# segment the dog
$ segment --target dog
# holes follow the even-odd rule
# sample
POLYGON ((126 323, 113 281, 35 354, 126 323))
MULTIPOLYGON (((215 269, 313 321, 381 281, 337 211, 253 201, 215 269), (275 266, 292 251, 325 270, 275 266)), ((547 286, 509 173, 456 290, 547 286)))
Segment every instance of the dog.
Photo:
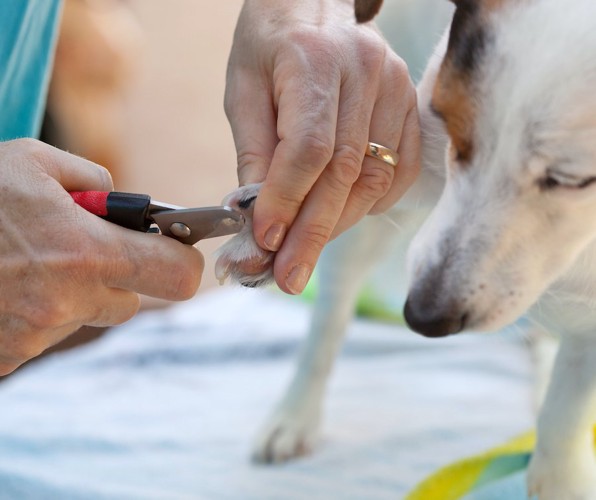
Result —
MULTIPOLYGON (((358 291, 368 270, 394 237, 403 242, 408 292, 403 314, 410 328, 424 336, 437 338, 467 330, 486 331, 499 330, 524 315, 561 338, 550 384, 537 422, 537 443, 528 470, 528 492, 542 500, 596 500, 596 471, 592 429, 596 413, 596 105, 596 1, 581 0, 454 0, 456 9, 451 26, 435 50, 417 90, 422 136, 422 173, 413 187, 385 216, 371 216, 327 246, 320 263, 320 290, 309 334, 292 383, 256 441, 254 456, 259 461, 278 462, 309 452, 316 440, 327 377, 352 313, 358 291), (396 237, 387 230, 387 216, 403 228, 396 237)), ((222 247, 216 271, 221 281, 229 276, 247 286, 259 286, 270 281, 274 255, 259 248, 252 238, 252 229, 250 224, 222 247)), ((243 186, 223 200, 250 215, 259 185, 243 186)), ((357 0, 357 20, 366 22, 378 12, 381 1, 357 0)))

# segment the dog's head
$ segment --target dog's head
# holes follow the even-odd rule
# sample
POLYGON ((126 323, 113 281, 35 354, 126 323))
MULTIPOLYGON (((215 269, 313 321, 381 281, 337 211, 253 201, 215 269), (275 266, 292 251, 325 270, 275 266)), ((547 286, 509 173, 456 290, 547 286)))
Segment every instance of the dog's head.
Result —
POLYGON ((554 282, 566 272, 596 235, 596 26, 596 3, 591 0, 458 0, 445 57, 435 81, 430 107, 443 121, 451 139, 447 154, 447 183, 439 203, 411 246, 409 258, 411 288, 405 312, 410 327, 428 336, 443 336, 466 328, 480 330, 497 329, 515 320, 554 282))

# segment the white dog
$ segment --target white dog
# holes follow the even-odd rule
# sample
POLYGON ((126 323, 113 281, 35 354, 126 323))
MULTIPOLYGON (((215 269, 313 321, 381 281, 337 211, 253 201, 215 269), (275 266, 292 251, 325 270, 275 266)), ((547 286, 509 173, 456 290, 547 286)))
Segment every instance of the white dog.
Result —
MULTIPOLYGON (((596 462, 594 457, 592 428, 596 415, 596 86, 596 2, 589 0, 459 0, 451 29, 431 59, 418 90, 423 139, 423 170, 418 182, 388 215, 400 223, 404 245, 433 206, 432 212, 415 237, 408 251, 409 294, 404 313, 411 328, 425 336, 440 337, 465 330, 499 330, 525 313, 562 339, 552 378, 538 422, 538 440, 528 473, 529 492, 543 500, 596 499, 596 462)), ((316 436, 327 377, 353 310, 354 300, 368 270, 361 263, 368 260, 371 267, 391 236, 383 217, 371 217, 327 247, 320 269, 321 289, 307 343, 288 391, 257 440, 255 458, 262 461, 281 461, 311 450, 316 436)), ((256 247, 249 224, 244 231, 223 246, 217 272, 221 280, 230 274, 243 284, 258 285, 271 278, 270 266, 274 256, 256 247), (252 277, 239 272, 238 261, 256 262, 252 277)), ((226 202, 249 211, 259 186, 245 186, 229 196, 226 202)), ((357 2, 369 17, 375 14, 381 1, 357 2)))

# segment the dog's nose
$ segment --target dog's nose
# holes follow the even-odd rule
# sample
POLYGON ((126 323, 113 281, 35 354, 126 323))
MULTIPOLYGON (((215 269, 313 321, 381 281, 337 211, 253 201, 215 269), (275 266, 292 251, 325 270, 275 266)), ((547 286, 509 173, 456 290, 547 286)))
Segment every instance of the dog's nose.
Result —
POLYGON ((466 313, 462 313, 454 309, 454 310, 435 312, 430 308, 422 307, 424 308, 416 307, 409 297, 404 308, 404 316, 407 323, 412 330, 426 337, 435 338, 442 337, 460 332, 464 329, 467 317, 466 313))

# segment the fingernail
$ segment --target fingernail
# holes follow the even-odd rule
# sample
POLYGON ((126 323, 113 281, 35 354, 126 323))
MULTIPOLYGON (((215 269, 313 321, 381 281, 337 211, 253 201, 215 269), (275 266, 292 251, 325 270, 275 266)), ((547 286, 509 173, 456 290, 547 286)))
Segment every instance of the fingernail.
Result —
POLYGON ((291 293, 296 295, 301 293, 306 286, 309 280, 311 273, 311 268, 304 264, 298 264, 291 270, 286 279, 286 286, 291 293))
POLYGON ((284 235, 285 237, 286 228, 285 224, 273 224, 267 231, 264 239, 264 243, 268 250, 273 251, 277 251, 281 245, 284 235))

